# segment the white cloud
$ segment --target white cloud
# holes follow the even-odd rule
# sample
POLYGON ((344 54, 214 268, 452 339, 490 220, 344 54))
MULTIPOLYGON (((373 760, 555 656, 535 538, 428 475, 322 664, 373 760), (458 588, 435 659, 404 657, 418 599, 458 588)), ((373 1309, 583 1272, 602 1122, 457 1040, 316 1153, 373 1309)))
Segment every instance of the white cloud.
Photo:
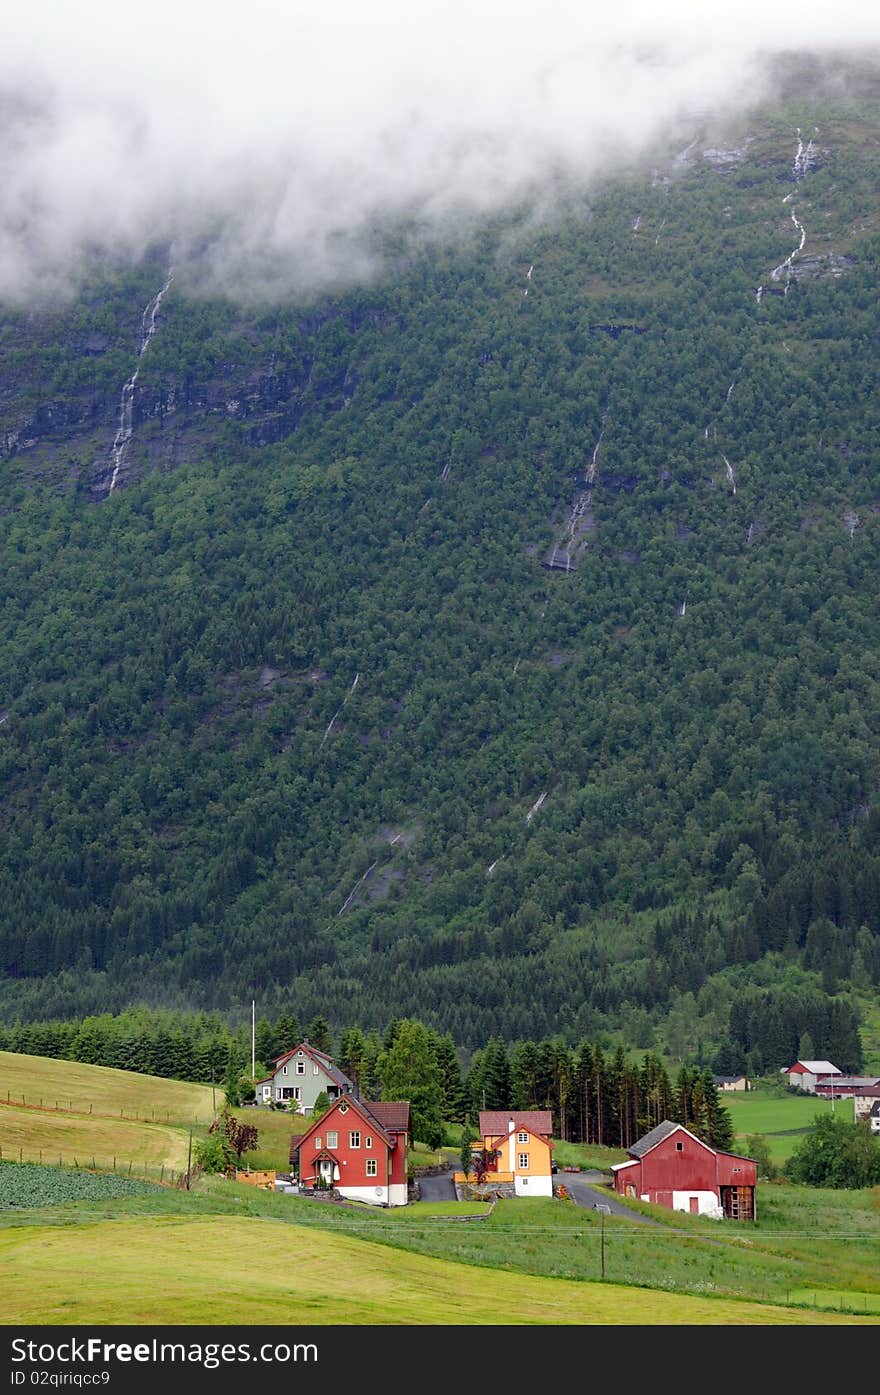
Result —
POLYGON ((340 275, 365 275, 369 262, 364 237, 379 214, 416 214, 439 228, 459 211, 496 209, 560 171, 584 178, 642 147, 685 111, 743 103, 757 94, 765 70, 759 56, 784 50, 880 44, 880 9, 859 0, 820 6, 810 0, 724 4, 701 0, 620 0, 613 4, 461 0, 421 6, 394 0, 316 6, 295 1, 153 0, 149 7, 126 0, 31 0, 6 27, 0 61, 0 296, 21 296, 69 282, 81 257, 95 248, 134 254, 155 241, 211 242, 214 267, 230 289, 268 279, 304 287, 340 275))

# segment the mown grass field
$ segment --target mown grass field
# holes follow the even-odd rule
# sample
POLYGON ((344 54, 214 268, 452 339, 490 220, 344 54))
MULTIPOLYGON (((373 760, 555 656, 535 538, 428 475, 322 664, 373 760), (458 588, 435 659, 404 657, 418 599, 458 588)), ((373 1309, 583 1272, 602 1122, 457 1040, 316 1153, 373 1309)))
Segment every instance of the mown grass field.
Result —
POLYGON ((186 1168, 189 1143, 188 1131, 180 1127, 84 1114, 46 1112, 36 1108, 22 1108, 0 1102, 0 1159, 59 1163, 89 1167, 94 1159, 96 1167, 108 1169, 124 1169, 131 1163, 133 1172, 154 1174, 163 1168, 180 1171, 186 1168))
MULTIPOLYGON (((777 1134, 797 1129, 810 1129, 817 1115, 824 1115, 831 1112, 831 1102, 815 1097, 764 1092, 760 1088, 741 1094, 732 1092, 723 1096, 723 1104, 730 1112, 737 1135, 756 1134, 777 1134)), ((852 1100, 836 1100, 834 1106, 835 1113, 850 1122, 853 1116, 852 1100)))
MULTIPOLYGON (((765 1137, 771 1159, 779 1166, 783 1165, 814 1124, 815 1118, 832 1112, 831 1100, 778 1092, 760 1087, 744 1093, 731 1092, 723 1096, 723 1104, 730 1111, 735 1132, 734 1149, 746 1151, 746 1140, 749 1135, 760 1134, 765 1137)), ((853 1100, 839 1100, 834 1102, 834 1114, 850 1123, 853 1118, 853 1100)))
POLYGON ((397 1250, 391 1263, 387 1248, 359 1238, 234 1217, 178 1218, 149 1221, 131 1219, 52 1229, 30 1225, 0 1231, 0 1261, 7 1276, 4 1322, 37 1324, 289 1324, 292 1314, 311 1324, 373 1325, 614 1324, 808 1324, 859 1321, 837 1313, 688 1296, 606 1284, 580 1283, 521 1274, 506 1274, 503 1283, 491 1283, 485 1271, 470 1265, 397 1250))
POLYGON ((216 1094, 217 1108, 223 1105, 222 1089, 212 1093, 212 1087, 75 1062, 0 1051, 0 1099, 46 1108, 89 1112, 125 1116, 138 1119, 183 1124, 197 1123, 209 1124, 213 1116, 213 1100, 216 1094))
MULTIPOLYGON (((399 1251, 462 1264, 503 1276, 498 1285, 504 1291, 512 1274, 591 1284, 601 1277, 602 1222, 596 1213, 568 1202, 546 1199, 501 1201, 492 1210, 421 1204, 389 1211, 328 1205, 302 1198, 263 1193, 244 1185, 206 1177, 189 1193, 160 1188, 134 1198, 100 1197, 56 1205, 57 1191, 48 1187, 46 1207, 0 1212, 0 1234, 26 1224, 47 1236, 58 1228, 87 1231, 101 1221, 139 1222, 160 1238, 168 1228, 198 1220, 234 1218, 250 1225, 250 1243, 261 1248, 268 1226, 290 1228, 294 1254, 307 1232, 317 1231, 383 1246, 395 1252, 385 1263, 395 1270, 399 1251)), ((746 1226, 717 1223, 654 1208, 639 1208, 661 1223, 651 1226, 605 1217, 605 1271, 608 1284, 707 1298, 735 1299, 789 1308, 800 1293, 799 1306, 814 1304, 805 1294, 833 1289, 852 1296, 832 1306, 858 1314, 871 1305, 863 1295, 880 1295, 880 1188, 872 1192, 823 1192, 786 1185, 759 1188, 759 1223, 746 1226)), ((226 1263, 234 1268, 237 1256, 230 1250, 226 1263)))

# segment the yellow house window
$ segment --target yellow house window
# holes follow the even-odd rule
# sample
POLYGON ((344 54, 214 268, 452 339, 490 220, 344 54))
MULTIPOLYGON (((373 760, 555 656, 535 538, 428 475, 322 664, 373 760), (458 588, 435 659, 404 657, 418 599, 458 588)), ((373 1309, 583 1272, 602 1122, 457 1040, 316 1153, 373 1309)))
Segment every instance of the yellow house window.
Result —
POLYGON ((528 1170, 529 1166, 529 1154, 525 1153, 518 1153, 518 1166, 520 1170, 528 1170))

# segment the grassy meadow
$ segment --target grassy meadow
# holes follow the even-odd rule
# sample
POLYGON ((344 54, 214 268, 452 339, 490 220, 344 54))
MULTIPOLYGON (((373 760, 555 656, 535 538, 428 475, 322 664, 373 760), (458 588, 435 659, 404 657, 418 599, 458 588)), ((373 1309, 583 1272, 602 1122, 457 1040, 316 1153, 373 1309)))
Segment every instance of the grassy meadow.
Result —
MULTIPOLYGON (((732 1092, 723 1095, 723 1104, 731 1113, 735 1134, 733 1149, 745 1151, 747 1136, 760 1133, 765 1138, 771 1158, 777 1165, 782 1166, 813 1125, 817 1115, 821 1116, 832 1112, 832 1101, 819 1098, 786 1093, 759 1085, 756 1089, 744 1093, 732 1092)), ((853 1118, 853 1100, 836 1100, 834 1104, 834 1113, 849 1123, 853 1118)))
POLYGON ((181 1171, 186 1168, 189 1143, 188 1131, 173 1126, 85 1114, 53 1113, 0 1103, 0 1160, 6 1159, 56 1163, 60 1160, 67 1166, 91 1166, 93 1158, 97 1168, 111 1169, 132 1166, 132 1171, 152 1174, 163 1168, 181 1171))
MULTIPOLYGON (((681 1295, 610 1284, 582 1283, 523 1274, 506 1274, 503 1283, 492 1284, 480 1267, 397 1250, 391 1263, 387 1248, 359 1238, 232 1217, 180 1218, 151 1221, 130 1218, 51 1230, 31 1224, 0 1231, 0 1261, 9 1278, 4 1321, 35 1324, 289 1324, 292 1313, 311 1324, 479 1324, 623 1324, 814 1325, 820 1315, 807 1309, 681 1295)), ((822 1322, 859 1320, 831 1312, 821 1315, 822 1322)))
MULTIPOLYGON (((0 1100, 42 1108, 121 1116, 142 1120, 156 1120, 188 1125, 194 1123, 209 1124, 213 1116, 213 1087, 76 1062, 0 1051, 0 1100)), ((218 1106, 222 1105, 222 1089, 215 1092, 218 1106)))

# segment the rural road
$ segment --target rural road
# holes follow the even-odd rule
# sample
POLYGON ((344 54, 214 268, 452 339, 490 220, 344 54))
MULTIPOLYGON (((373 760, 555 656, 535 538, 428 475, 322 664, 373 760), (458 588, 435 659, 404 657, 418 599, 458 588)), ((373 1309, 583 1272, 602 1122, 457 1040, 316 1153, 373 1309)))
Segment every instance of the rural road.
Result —
MULTIPOLYGON (((559 1173, 556 1180, 563 1183, 576 1204, 590 1209, 597 1203, 607 1206, 611 1215, 651 1225, 658 1225, 656 1221, 643 1216, 626 1207, 606 1187, 591 1185, 604 1181, 608 1174, 597 1171, 590 1171, 579 1174, 559 1173)), ((441 1201, 456 1200, 451 1171, 438 1176, 420 1177, 420 1200, 425 1201, 441 1201)))
POLYGON ((562 1181, 574 1201, 578 1205, 590 1208, 599 1203, 608 1207, 611 1215, 623 1217, 628 1220, 656 1226, 658 1222, 633 1211, 624 1205, 605 1187, 596 1187, 590 1184, 602 1179, 607 1175, 600 1172, 588 1172, 579 1174, 560 1173, 557 1178, 562 1181))
POLYGON ((451 1169, 449 1172, 438 1176, 428 1176, 419 1178, 420 1197, 422 1201, 447 1201, 456 1199, 454 1186, 452 1180, 453 1174, 451 1169))

